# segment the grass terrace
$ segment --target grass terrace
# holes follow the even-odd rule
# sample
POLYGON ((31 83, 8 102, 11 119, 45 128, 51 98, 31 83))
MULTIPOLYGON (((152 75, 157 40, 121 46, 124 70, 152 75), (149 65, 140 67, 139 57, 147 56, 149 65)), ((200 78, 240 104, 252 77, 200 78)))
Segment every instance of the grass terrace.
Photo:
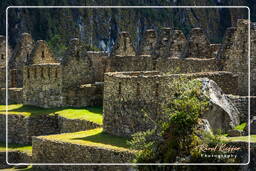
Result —
POLYGON ((128 142, 126 141, 130 140, 127 138, 115 136, 105 133, 102 128, 95 128, 97 129, 92 129, 90 130, 72 133, 61 134, 44 136, 40 136, 40 138, 44 138, 43 139, 56 141, 65 142, 69 143, 95 147, 111 149, 119 151, 128 151, 133 152, 129 148, 128 142))
MULTIPOLYGON (((9 143, 8 148, 10 151, 15 150, 21 151, 26 153, 28 154, 32 154, 32 146, 26 145, 10 144, 9 143)), ((0 142, 0 152, 2 152, 6 151, 6 144, 2 142, 0 142)))
MULTIPOLYGON (((48 109, 32 106, 28 106, 20 104, 14 104, 12 105, 8 105, 8 115, 14 114, 18 115, 22 115, 26 117, 32 117, 40 115, 58 115, 64 117, 68 119, 76 119, 87 120, 93 122, 97 124, 102 125, 102 108, 100 107, 96 107, 76 108, 67 108, 69 107, 63 108, 54 108, 48 109)), ((4 105, 0 105, 0 114, 6 114, 6 106, 4 105)))

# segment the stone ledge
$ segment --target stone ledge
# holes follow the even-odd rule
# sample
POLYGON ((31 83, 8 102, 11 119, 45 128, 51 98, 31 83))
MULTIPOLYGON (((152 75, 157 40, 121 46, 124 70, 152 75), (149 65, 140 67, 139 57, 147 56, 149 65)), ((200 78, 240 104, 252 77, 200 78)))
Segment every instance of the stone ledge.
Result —
POLYGON ((60 133, 64 133, 75 132, 87 130, 97 128, 102 126, 100 125, 90 121, 78 119, 69 119, 64 117, 58 116, 58 124, 60 129, 60 133))
MULTIPOLYGON (((96 129, 92 130, 73 133, 54 135, 47 136, 33 137, 33 162, 38 163, 131 163, 135 155, 134 151, 127 148, 112 144, 112 145, 109 144, 112 137, 113 141, 117 141, 115 136, 111 136, 107 138, 101 138, 102 142, 98 142, 100 134, 103 129, 96 129), (95 135, 95 139, 91 138, 95 135), (104 145, 104 141, 106 142, 104 145), (89 138, 86 140, 84 139, 89 138)), ((119 143, 124 140, 125 139, 120 139, 119 143)))

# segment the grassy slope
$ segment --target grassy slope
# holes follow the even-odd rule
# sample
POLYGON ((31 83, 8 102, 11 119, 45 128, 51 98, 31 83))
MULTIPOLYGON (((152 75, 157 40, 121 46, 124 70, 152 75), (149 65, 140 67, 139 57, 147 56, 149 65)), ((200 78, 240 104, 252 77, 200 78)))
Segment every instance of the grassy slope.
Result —
POLYGON ((56 135, 42 136, 40 137, 42 138, 50 140, 58 141, 67 142, 75 144, 90 146, 98 147, 107 148, 113 149, 119 151, 132 151, 130 150, 129 150, 129 146, 127 143, 128 139, 123 137, 113 136, 103 132, 102 128, 97 128, 91 130, 78 132, 72 133, 60 134, 56 135))
MULTIPOLYGON (((25 116, 29 116, 31 117, 41 115, 52 115, 57 114, 63 117, 70 119, 77 119, 86 120, 102 125, 102 108, 98 107, 90 108, 58 108, 46 109, 38 107, 32 106, 25 106, 21 104, 16 104, 14 105, 9 105, 8 108, 8 114, 17 114, 25 116)), ((0 114, 5 114, 6 106, 4 105, 0 105, 0 114)))
MULTIPOLYGON (((226 140, 233 141, 243 141, 247 142, 248 140, 248 136, 243 136, 239 137, 225 137, 226 140)), ((256 135, 251 135, 251 142, 256 143, 256 135)))
MULTIPOLYGON (((10 146, 8 146, 10 150, 17 150, 28 153, 28 154, 32 154, 32 146, 24 145, 10 144, 8 145, 10 146)), ((6 150, 6 144, 2 142, 0 142, 0 152, 2 152, 6 150)))

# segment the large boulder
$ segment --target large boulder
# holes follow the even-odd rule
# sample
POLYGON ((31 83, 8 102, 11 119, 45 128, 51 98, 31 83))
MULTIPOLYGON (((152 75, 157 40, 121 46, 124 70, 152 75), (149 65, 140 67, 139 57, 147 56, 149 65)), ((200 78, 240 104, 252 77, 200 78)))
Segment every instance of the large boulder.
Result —
POLYGON ((225 133, 229 130, 240 124, 239 113, 239 112, 232 102, 224 95, 221 89, 214 81, 207 78, 202 78, 198 79, 202 82, 202 87, 204 95, 209 98, 210 103, 209 107, 207 111, 203 113, 202 118, 208 120, 213 131, 214 132, 221 130, 225 133))

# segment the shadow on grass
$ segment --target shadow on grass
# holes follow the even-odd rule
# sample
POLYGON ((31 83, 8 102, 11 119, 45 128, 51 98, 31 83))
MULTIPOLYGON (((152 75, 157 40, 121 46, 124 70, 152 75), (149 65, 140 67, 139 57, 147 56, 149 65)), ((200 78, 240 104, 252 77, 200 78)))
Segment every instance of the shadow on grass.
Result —
MULTIPOLYGON (((35 116, 44 115, 50 115, 50 114, 54 115, 56 112, 56 114, 61 111, 67 109, 87 110, 93 113, 102 115, 103 111, 103 108, 101 107, 69 107, 51 108, 43 108, 35 106, 29 105, 22 105, 22 106, 12 109, 8 109, 9 113, 14 113, 12 114, 18 113, 16 114, 23 113, 25 114, 23 115, 27 115, 31 117, 35 116)), ((5 109, 0 110, 0 112, 5 112, 5 109)))
POLYGON ((90 141, 95 143, 99 143, 109 145, 116 146, 118 147, 129 148, 129 146, 127 142, 129 139, 127 138, 116 136, 111 135, 107 133, 101 132, 100 133, 93 135, 82 138, 73 138, 73 140, 79 140, 90 141))
MULTIPOLYGON (((8 110, 9 113, 29 113, 29 116, 34 117, 32 116, 45 115, 54 114, 54 113, 62 110, 65 108, 55 108, 47 109, 39 107, 27 105, 26 106, 22 106, 18 108, 8 110)), ((0 112, 5 112, 5 110, 0 110, 0 112)))
POLYGON ((96 107, 88 107, 84 108, 91 112, 93 113, 100 114, 102 115, 103 113, 103 107, 98 107, 100 106, 96 107))

